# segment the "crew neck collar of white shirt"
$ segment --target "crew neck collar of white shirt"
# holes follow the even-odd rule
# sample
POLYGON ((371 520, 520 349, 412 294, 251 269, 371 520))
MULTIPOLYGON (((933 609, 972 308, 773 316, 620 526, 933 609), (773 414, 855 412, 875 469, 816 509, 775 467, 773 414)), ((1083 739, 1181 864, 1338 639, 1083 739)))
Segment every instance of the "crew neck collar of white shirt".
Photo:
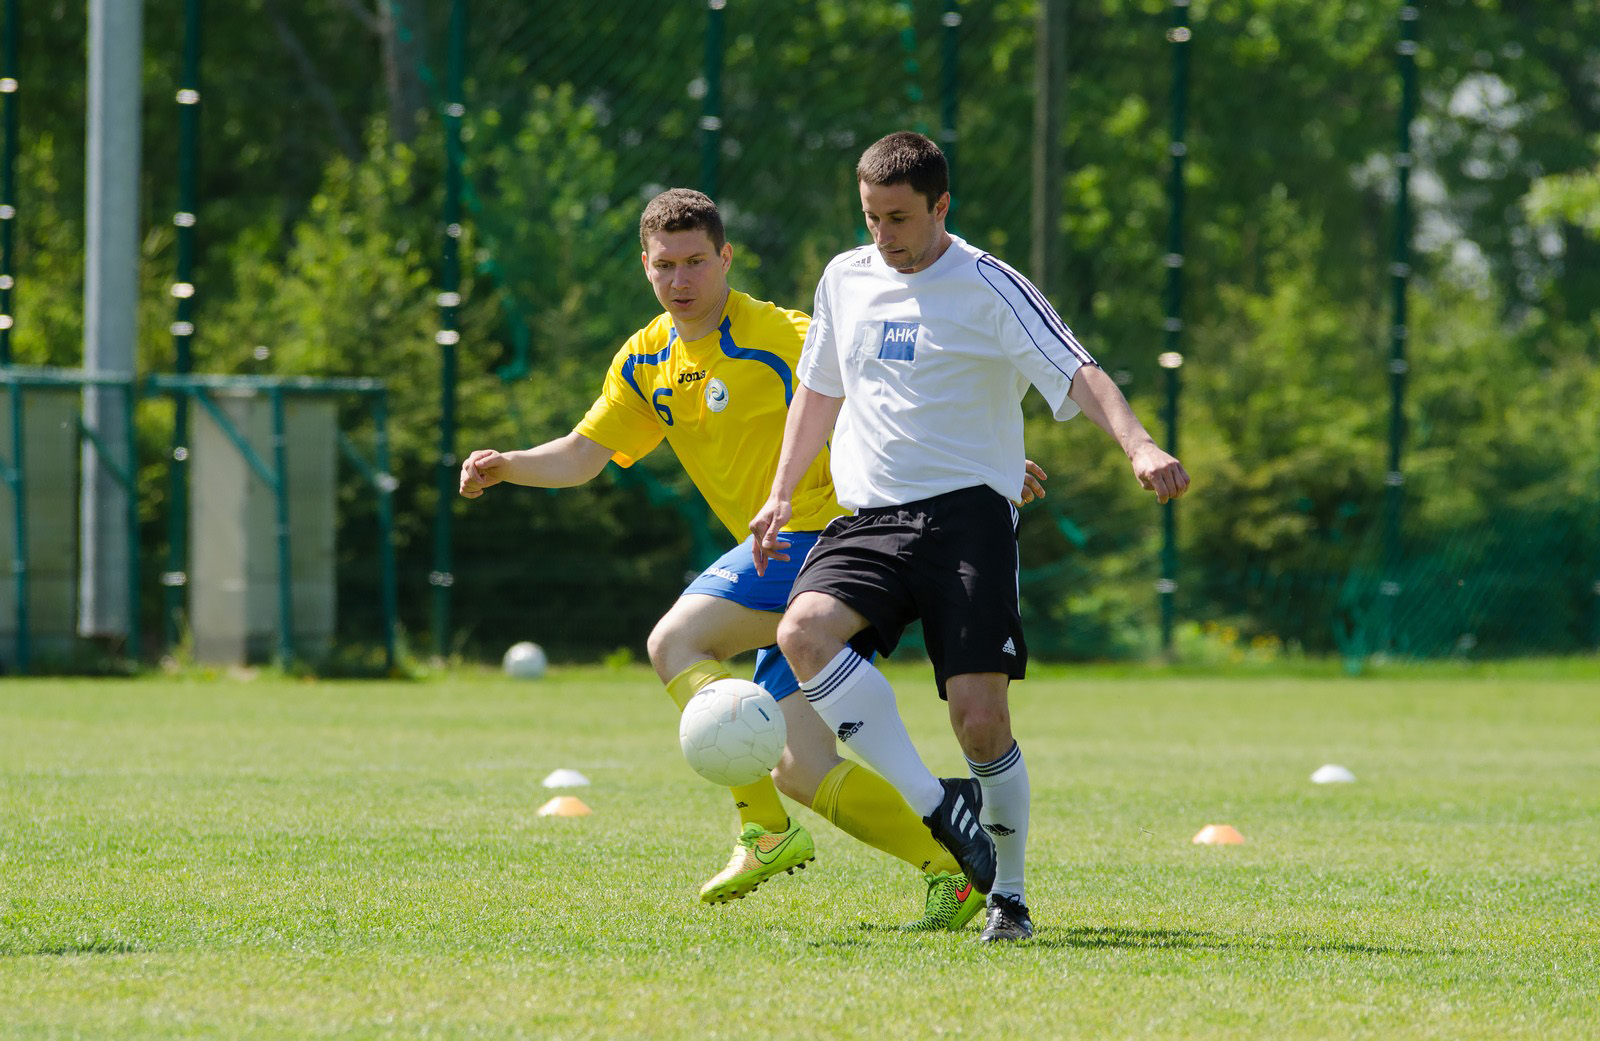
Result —
POLYGON ((932 264, 916 272, 904 272, 894 268, 886 261, 876 247, 872 248, 875 266, 880 270, 896 280, 909 284, 938 272, 948 264, 953 263, 952 254, 959 252, 958 248, 966 245, 965 241, 952 233, 948 233, 949 240, 944 251, 932 264))

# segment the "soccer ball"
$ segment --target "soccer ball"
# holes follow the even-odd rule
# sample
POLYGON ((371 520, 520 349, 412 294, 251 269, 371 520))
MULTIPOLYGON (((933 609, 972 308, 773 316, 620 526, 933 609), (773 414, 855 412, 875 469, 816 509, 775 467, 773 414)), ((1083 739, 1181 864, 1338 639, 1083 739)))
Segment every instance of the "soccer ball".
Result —
POLYGON ((546 653, 539 644, 529 641, 514 643, 505 653, 502 662, 503 671, 508 675, 521 679, 538 679, 544 675, 548 664, 546 653))
POLYGON ((679 730, 681 748, 690 766, 705 779, 721 786, 734 787, 750 784, 767 775, 781 757, 786 738, 785 720, 774 698, 761 687, 743 679, 725 678, 708 684, 693 697, 682 713, 679 730))

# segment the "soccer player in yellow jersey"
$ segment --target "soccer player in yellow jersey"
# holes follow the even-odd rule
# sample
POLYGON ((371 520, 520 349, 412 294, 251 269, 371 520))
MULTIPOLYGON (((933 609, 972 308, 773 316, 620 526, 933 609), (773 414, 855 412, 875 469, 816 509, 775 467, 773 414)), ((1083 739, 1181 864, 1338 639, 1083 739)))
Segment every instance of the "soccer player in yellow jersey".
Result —
MULTIPOLYGON (((797 387, 794 372, 810 318, 731 289, 727 280, 733 254, 713 200, 694 190, 670 189, 649 202, 640 219, 641 263, 664 312, 630 338, 611 361, 600 395, 571 434, 519 452, 477 449, 461 465, 460 494, 473 499, 500 481, 534 487, 571 487, 595 478, 610 460, 629 467, 666 439, 719 520, 742 542, 696 578, 648 636, 649 658, 680 711, 702 686, 731 674, 723 662, 744 651, 758 650, 755 680, 780 701, 787 727, 787 748, 772 777, 731 790, 743 828, 727 867, 701 887, 701 900, 714 904, 742 897, 773 876, 802 866, 814 856, 813 839, 786 811, 778 791, 807 806, 847 833, 918 868, 928 883, 925 914, 912 928, 958 929, 975 915, 984 902, 901 796, 879 775, 838 755, 836 737, 803 698, 789 697, 799 685, 774 643, 795 573, 821 529, 841 511, 834 496, 825 450, 799 481, 791 521, 785 528, 790 562, 774 562, 759 576, 753 566, 747 521, 766 500, 776 469, 788 406, 797 387)), ((1041 472, 1032 468, 1023 499, 1042 496, 1041 472)))

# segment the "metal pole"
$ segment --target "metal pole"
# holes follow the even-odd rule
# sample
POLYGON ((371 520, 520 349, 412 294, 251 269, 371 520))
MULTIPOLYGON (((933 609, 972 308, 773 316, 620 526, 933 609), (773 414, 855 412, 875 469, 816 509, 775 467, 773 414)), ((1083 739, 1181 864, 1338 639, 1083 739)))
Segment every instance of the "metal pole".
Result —
MULTIPOLYGON (((1188 60, 1191 31, 1187 23, 1189 0, 1172 0, 1171 25, 1165 35, 1172 47, 1171 140, 1170 146, 1169 213, 1167 252, 1164 261, 1167 270, 1164 329, 1165 337, 1164 350, 1158 360, 1165 373, 1165 419, 1167 450, 1175 455, 1179 452, 1178 414, 1182 335, 1182 272, 1184 261, 1183 221, 1184 217, 1188 60)), ((1156 584, 1160 606, 1160 640, 1164 654, 1172 651, 1177 583, 1176 502, 1170 501, 1162 505, 1161 577, 1156 584)))
POLYGON ((452 0, 449 28, 445 114, 446 178, 440 305, 440 329, 435 338, 440 351, 441 379, 439 455, 437 467, 434 566, 429 577, 433 592, 433 653, 442 660, 447 653, 451 629, 451 591, 453 584, 453 517, 457 484, 455 445, 458 328, 457 311, 460 304, 460 277, 461 199, 463 188, 461 125, 465 112, 463 88, 467 7, 466 0, 452 0))
POLYGON ((699 127, 702 132, 702 147, 700 181, 701 190, 713 199, 718 196, 721 145, 722 115, 721 81, 724 45, 724 11, 727 0, 707 0, 708 15, 705 43, 704 68, 705 93, 699 127))
MULTIPOLYGON (((89 87, 87 151, 84 368, 90 375, 134 376, 137 320, 142 27, 143 0, 91 0, 89 7, 89 87)), ((92 383, 84 389, 84 421, 100 439, 83 450, 80 596, 78 625, 81 635, 106 638, 124 637, 128 632, 124 583, 130 549, 124 524, 126 491, 115 478, 113 470, 127 462, 131 471, 132 445, 123 443, 123 396, 112 387, 92 383)))
POLYGON ((12 296, 14 285, 13 255, 16 208, 15 164, 18 123, 16 95, 19 86, 17 78, 18 70, 17 38, 20 34, 18 0, 4 0, 5 21, 3 51, 0 51, 0 121, 3 125, 4 142, 0 146, 0 366, 12 363, 11 332, 14 323, 12 296))
MULTIPOLYGON (((171 331, 174 339, 174 371, 182 376, 192 372, 193 304, 193 271, 197 217, 196 195, 200 101, 201 0, 186 0, 183 67, 176 99, 179 109, 178 204, 174 217, 177 252, 176 279, 173 289, 176 305, 171 331)), ((190 409, 187 397, 172 396, 175 412, 169 468, 168 525, 168 556, 163 576, 163 645, 172 649, 180 639, 179 627, 187 584, 189 484, 188 455, 190 409)))
POLYGON ((1409 262, 1409 178, 1415 160, 1411 148, 1411 127, 1415 106, 1418 7, 1406 3, 1400 10, 1400 40, 1396 49, 1402 89, 1395 158, 1396 190, 1393 259, 1390 270, 1393 315, 1389 364, 1391 407, 1383 534, 1383 575, 1379 587, 1379 647, 1388 650, 1394 646, 1395 603, 1403 588, 1400 581, 1403 491, 1402 444, 1405 433, 1404 404, 1406 377, 1409 367, 1406 355, 1408 333, 1406 296, 1411 269, 1409 262))
MULTIPOLYGON (((956 121, 959 98, 958 64, 961 23, 960 0, 945 0, 945 9, 942 18, 942 39, 940 145, 945 155, 952 185, 957 184, 956 165, 957 134, 956 121)), ((953 192, 951 204, 946 220, 947 229, 956 231, 955 212, 955 197, 953 192)))

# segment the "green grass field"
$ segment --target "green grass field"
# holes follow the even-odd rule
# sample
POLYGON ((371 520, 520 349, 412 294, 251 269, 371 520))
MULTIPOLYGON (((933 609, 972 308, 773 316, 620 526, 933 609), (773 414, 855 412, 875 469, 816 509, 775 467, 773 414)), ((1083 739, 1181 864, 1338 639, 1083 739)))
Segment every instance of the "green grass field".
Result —
MULTIPOLYGON (((645 670, 558 670, 536 683, 470 670, 418 682, 0 680, 0 1038, 425 1038, 653 1039, 862 1038, 1600 1038, 1600 668, 1580 666, 1399 670, 1356 678, 1041 669, 1012 694, 1034 794, 1028 893, 1039 935, 1031 944, 990 950, 964 934, 903 934, 892 927, 920 913, 921 878, 798 810, 819 842, 815 864, 723 909, 698 905, 697 885, 725 862, 735 828, 727 798, 681 763, 668 699, 645 670), (586 773, 588 818, 538 818, 545 774, 564 766, 586 773), (1196 846, 1189 840, 1206 823, 1232 823, 1249 840, 1241 847, 1196 846), (1356 784, 1316 786, 1308 775, 1328 761, 1351 768, 1356 784)), ((957 772, 960 759, 925 670, 891 669, 913 734, 937 772, 957 772)))

